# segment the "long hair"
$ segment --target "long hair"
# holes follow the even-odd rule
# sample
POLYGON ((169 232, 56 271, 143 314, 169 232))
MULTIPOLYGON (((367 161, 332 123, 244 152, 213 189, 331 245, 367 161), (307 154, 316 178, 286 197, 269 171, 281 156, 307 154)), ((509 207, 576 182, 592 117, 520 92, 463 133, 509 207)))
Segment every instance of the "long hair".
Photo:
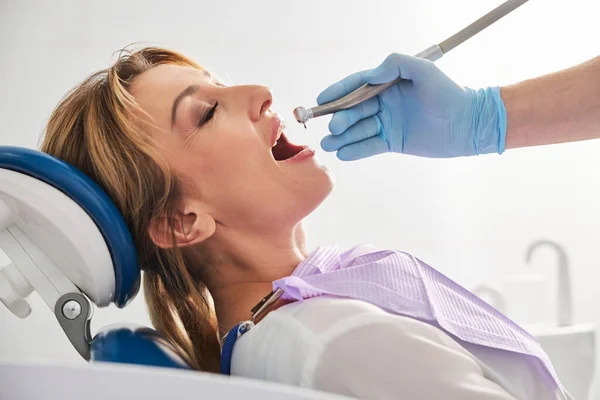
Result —
POLYGON ((164 159, 159 156, 148 134, 144 133, 134 118, 142 111, 128 90, 133 80, 148 69, 161 64, 173 64, 202 69, 198 64, 178 53, 159 48, 149 47, 134 51, 122 51, 117 60, 110 68, 96 72, 69 92, 54 110, 49 120, 40 149, 73 165, 101 186, 112 199, 122 214, 133 236, 143 274, 145 298, 153 326, 174 343, 194 369, 218 372, 219 358, 216 317, 211 306, 211 297, 203 283, 193 276, 180 249, 175 246, 168 249, 158 248, 150 238, 148 230, 154 216, 172 216, 181 197, 180 184, 164 159))

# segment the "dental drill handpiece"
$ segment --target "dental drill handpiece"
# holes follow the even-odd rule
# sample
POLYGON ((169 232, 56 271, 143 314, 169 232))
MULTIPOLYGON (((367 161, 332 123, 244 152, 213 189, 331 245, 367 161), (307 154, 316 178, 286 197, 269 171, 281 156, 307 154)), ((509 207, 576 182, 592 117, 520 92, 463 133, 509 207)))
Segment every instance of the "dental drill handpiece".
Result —
MULTIPOLYGON (((459 45, 497 21, 528 1, 529 0, 509 0, 499 6, 460 31, 439 44, 433 45, 415 55, 415 57, 427 59, 433 62, 439 59, 446 53, 459 45)), ((376 85, 366 84, 345 96, 339 99, 308 109, 301 107, 297 107, 293 112, 295 119, 306 127, 306 122, 310 119, 325 115, 334 113, 338 111, 350 108, 368 99, 377 95, 390 87, 399 83, 403 78, 398 78, 393 81, 383 84, 376 85)))

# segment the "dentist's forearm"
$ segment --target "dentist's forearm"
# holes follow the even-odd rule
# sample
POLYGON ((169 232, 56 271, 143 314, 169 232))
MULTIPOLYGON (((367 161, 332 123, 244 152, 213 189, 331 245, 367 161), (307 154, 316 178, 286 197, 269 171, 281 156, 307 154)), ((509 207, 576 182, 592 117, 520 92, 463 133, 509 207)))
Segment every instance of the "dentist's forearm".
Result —
POLYGON ((560 143, 600 138, 600 56, 585 63, 565 70, 502 88, 500 92, 507 111, 506 149, 513 148, 560 143))

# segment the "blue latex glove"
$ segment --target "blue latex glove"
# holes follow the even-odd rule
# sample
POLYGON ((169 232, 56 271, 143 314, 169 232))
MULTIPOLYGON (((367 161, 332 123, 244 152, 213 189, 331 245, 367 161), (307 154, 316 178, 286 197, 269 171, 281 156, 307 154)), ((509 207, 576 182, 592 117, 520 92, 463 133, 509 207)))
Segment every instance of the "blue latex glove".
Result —
POLYGON ((323 104, 344 96, 366 83, 375 84, 387 83, 399 77, 405 79, 376 96, 350 109, 337 112, 333 115, 329 127, 331 134, 322 139, 321 146, 326 151, 336 151, 340 160, 355 160, 387 152, 395 152, 427 157, 443 158, 466 156, 504 151, 506 130, 506 111, 498 87, 474 90, 456 84, 428 60, 400 54, 392 54, 378 67, 372 70, 355 73, 330 86, 318 96, 317 103, 323 104))

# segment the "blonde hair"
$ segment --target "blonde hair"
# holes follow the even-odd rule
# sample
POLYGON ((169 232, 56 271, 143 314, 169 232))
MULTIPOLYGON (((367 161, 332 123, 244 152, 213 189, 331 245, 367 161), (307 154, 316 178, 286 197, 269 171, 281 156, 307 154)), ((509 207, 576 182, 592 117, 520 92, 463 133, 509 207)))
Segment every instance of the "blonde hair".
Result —
POLYGON ((68 93, 55 109, 50 117, 40 150, 72 164, 101 186, 112 199, 122 214, 133 236, 143 274, 145 298, 153 326, 174 343, 194 369, 217 372, 219 365, 219 349, 216 318, 212 309, 210 295, 203 284, 190 271, 181 250, 174 246, 168 249, 158 248, 150 238, 148 230, 153 217, 160 216, 172 217, 178 201, 181 199, 180 184, 166 162, 157 153, 149 136, 140 129, 140 124, 135 121, 134 113, 142 111, 128 90, 133 80, 142 73, 159 64, 173 64, 202 69, 199 65, 180 54, 160 48, 149 47, 134 51, 122 51, 117 60, 110 68, 96 72, 68 93))

